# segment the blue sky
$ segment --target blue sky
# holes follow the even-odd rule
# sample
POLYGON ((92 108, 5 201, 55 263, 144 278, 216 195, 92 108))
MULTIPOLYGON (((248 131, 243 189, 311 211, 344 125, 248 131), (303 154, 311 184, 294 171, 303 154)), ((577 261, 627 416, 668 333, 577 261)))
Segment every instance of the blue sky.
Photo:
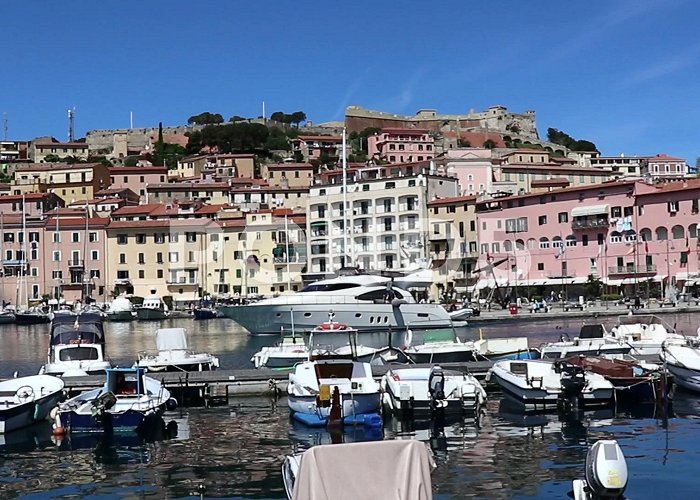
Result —
POLYGON ((67 108, 76 106, 76 134, 81 137, 90 129, 127 127, 133 110, 135 127, 184 124, 189 116, 205 111, 220 112, 227 120, 231 115, 258 116, 265 99, 267 112, 303 110, 314 123, 342 119, 345 106, 352 104, 400 114, 412 114, 419 108, 434 108, 443 113, 462 113, 500 103, 517 112, 535 109, 541 136, 551 126, 578 138, 594 141, 605 155, 649 155, 663 152, 684 157, 693 165, 700 152, 698 119, 700 62, 699 5, 692 0, 483 1, 397 2, 360 0, 342 3, 317 1, 273 2, 122 0, 51 2, 3 1, 3 45, 0 111, 7 114, 10 139, 29 139, 44 135, 67 139, 67 108))

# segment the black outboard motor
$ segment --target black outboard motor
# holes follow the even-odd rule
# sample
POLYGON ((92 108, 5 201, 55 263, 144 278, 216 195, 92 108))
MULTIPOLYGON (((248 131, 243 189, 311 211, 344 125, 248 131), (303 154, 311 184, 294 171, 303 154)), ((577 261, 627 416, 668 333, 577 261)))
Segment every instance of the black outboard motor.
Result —
POLYGON ((561 360, 554 362, 554 371, 561 374, 560 385, 561 383, 561 393, 559 403, 560 408, 567 412, 577 408, 580 396, 586 385, 585 372, 583 368, 561 360))
POLYGON ((573 486, 574 500, 619 500, 624 499, 624 492, 626 488, 628 479, 628 472, 626 462, 621 449, 615 440, 600 440, 593 444, 586 457, 585 480, 573 480, 573 486))
POLYGON ((446 403, 444 390, 445 380, 443 369, 438 365, 436 365, 431 368, 428 380, 428 386, 430 398, 430 405, 432 411, 444 407, 446 403))

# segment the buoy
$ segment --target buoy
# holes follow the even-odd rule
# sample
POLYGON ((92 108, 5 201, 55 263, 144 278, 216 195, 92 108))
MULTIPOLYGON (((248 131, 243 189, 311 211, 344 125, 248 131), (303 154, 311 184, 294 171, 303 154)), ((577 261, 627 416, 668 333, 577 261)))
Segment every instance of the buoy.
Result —
POLYGON ((58 412, 55 407, 51 412, 53 413, 52 417, 53 417, 55 422, 53 425, 53 435, 58 437, 66 435, 66 429, 62 426, 58 412))

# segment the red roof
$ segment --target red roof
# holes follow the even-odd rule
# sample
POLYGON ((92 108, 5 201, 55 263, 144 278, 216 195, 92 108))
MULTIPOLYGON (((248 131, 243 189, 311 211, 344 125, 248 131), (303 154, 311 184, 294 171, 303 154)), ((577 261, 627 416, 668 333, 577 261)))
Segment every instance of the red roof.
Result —
POLYGON ((301 135, 296 138, 303 141, 315 141, 313 140, 319 141, 342 142, 342 137, 338 136, 327 136, 317 135, 301 136, 301 135))
POLYGON ((48 199, 52 197, 60 198, 54 193, 27 193, 24 195, 4 195, 0 196, 0 203, 10 203, 20 201, 39 201, 48 199))
POLYGON ((676 157, 673 157, 662 153, 649 158, 648 161, 652 162, 653 161, 685 161, 684 159, 676 157))
POLYGON ((428 134, 430 130, 424 129, 402 128, 383 128, 380 133, 398 134, 413 135, 421 135, 428 134))
POLYGON ((450 205, 454 204, 467 203, 472 201, 476 201, 477 196, 473 195, 465 195, 465 196, 445 198, 441 198, 433 200, 428 202, 427 205, 431 207, 435 206, 450 205))

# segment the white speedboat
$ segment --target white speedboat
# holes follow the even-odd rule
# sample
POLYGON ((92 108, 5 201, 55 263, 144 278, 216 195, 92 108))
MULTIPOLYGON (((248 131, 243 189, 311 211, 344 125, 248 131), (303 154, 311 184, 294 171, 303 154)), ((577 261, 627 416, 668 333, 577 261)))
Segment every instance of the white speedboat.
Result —
POLYGON ((700 347, 697 345, 664 345, 660 357, 664 362, 668 371, 674 376, 674 380, 676 384, 688 390, 696 393, 700 393, 700 347))
POLYGON ((314 446, 303 453, 286 457, 282 467, 282 474, 287 496, 290 500, 343 498, 411 500, 415 499, 428 500, 433 499, 431 473, 435 466, 431 453, 424 443, 414 440, 388 440, 379 441, 324 445, 314 446))
POLYGON ((139 320, 160 320, 167 319, 170 314, 168 306, 165 303, 160 296, 154 294, 145 298, 141 306, 136 309, 136 313, 139 320))
POLYGON ((251 357, 251 362, 255 368, 262 368, 264 367, 278 370, 291 369, 298 363, 309 360, 310 352, 302 337, 295 335, 283 335, 281 341, 276 346, 265 346, 251 357))
POLYGON ((126 296, 117 296, 110 304, 106 312, 106 320, 112 322, 123 322, 132 321, 136 316, 135 308, 132 302, 126 296))
POLYGON ((579 336, 571 340, 566 334, 562 336, 558 342, 552 342, 544 344, 540 347, 541 358, 555 359, 581 355, 590 356, 613 355, 621 355, 629 353, 632 347, 625 342, 608 334, 605 328, 602 324, 590 324, 581 326, 579 336))
POLYGON ((541 360, 506 360, 496 362, 487 374, 487 380, 494 381, 500 386, 505 396, 529 410, 536 410, 563 407, 585 407, 606 406, 613 402, 614 386, 602 376, 591 372, 585 372, 583 368, 571 364, 563 360, 552 362, 541 360))
POLYGON ((55 432, 123 432, 146 431, 154 424, 162 422, 162 413, 167 409, 173 409, 176 405, 169 392, 158 380, 145 376, 145 370, 141 368, 112 368, 107 371, 105 384, 99 388, 85 392, 59 405, 55 432))
POLYGON ((46 419, 50 412, 63 398, 64 382, 59 378, 47 375, 35 375, 26 377, 14 378, 0 382, 0 434, 12 431, 46 419))
POLYGON ((106 369, 111 367, 110 361, 106 359, 105 338, 101 314, 90 313, 78 314, 58 312, 54 316, 50 328, 48 359, 46 364, 42 368, 40 373, 49 375, 62 376, 79 376, 104 374, 106 369))
POLYGON ((149 372, 174 371, 210 371, 218 368, 219 364, 218 358, 208 353, 196 353, 188 350, 186 332, 185 328, 161 328, 156 331, 156 340, 157 354, 139 353, 138 361, 133 366, 144 368, 149 372))
POLYGON ((538 349, 529 347, 529 337, 505 337, 501 338, 480 339, 473 342, 479 359, 486 359, 495 361, 509 359, 538 359, 542 356, 538 349))
POLYGON ((330 309, 334 311, 338 323, 352 325, 361 333, 389 330, 403 335, 409 324, 413 330, 453 327, 454 323, 448 313, 441 305, 432 303, 417 303, 410 292, 399 287, 401 281, 395 280, 391 289, 387 286, 390 282, 389 278, 370 275, 352 275, 314 282, 295 294, 267 298, 245 305, 233 305, 221 306, 221 312, 245 328, 253 335, 278 334, 283 327, 285 331, 310 331, 325 320, 330 309), (387 300, 387 292, 393 297, 387 300))
POLYGON ((462 342, 456 335, 453 329, 436 329, 425 333, 423 337, 423 344, 411 345, 412 333, 411 329, 407 335, 406 346, 402 351, 415 363, 442 363, 475 361, 477 357, 477 352, 474 342, 470 341, 462 342))
POLYGON ((455 371, 443 370, 440 366, 436 365, 430 368, 392 368, 381 378, 381 386, 384 394, 383 401, 386 409, 400 417, 426 416, 439 411, 447 413, 474 412, 486 402, 487 396, 485 390, 476 378, 471 375, 455 371))
POLYGON ((634 356, 643 355, 660 355, 663 345, 684 345, 688 338, 676 332, 674 327, 667 325, 660 317, 653 315, 635 315, 626 315, 618 317, 618 324, 610 330, 612 336, 631 347, 630 354, 634 356))
POLYGON ((0 309, 0 324, 10 324, 15 322, 15 316, 14 311, 5 309, 0 309))
POLYGON ((305 414, 316 415, 321 418, 326 418, 330 415, 331 401, 334 391, 339 393, 341 416, 345 417, 378 412, 381 404, 381 389, 379 383, 374 380, 370 364, 341 358, 332 357, 325 359, 317 359, 297 364, 293 372, 289 374, 289 380, 287 390, 289 407, 292 413, 299 412, 305 414))

